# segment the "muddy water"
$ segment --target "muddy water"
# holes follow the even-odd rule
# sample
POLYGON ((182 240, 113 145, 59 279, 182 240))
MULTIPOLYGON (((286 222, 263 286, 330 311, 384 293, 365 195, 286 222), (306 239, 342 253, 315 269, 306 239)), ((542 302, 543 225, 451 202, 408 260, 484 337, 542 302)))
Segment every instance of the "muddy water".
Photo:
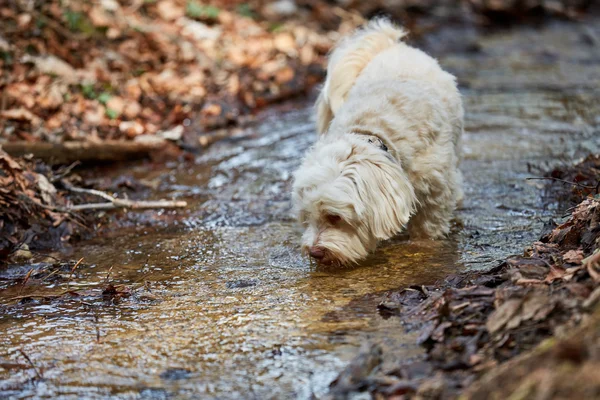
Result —
MULTIPOLYGON (((272 113, 245 139, 218 143, 189 164, 176 164, 157 170, 141 163, 120 171, 159 184, 155 196, 186 198, 192 206, 172 223, 145 225, 151 213, 131 214, 138 223, 107 238, 83 243, 60 257, 85 258, 85 265, 61 280, 29 283, 26 287, 3 285, 0 297, 5 306, 0 317, 0 396, 18 398, 223 398, 308 398, 326 393, 327 386, 365 341, 378 341, 388 350, 385 361, 420 355, 412 336, 404 333, 398 320, 382 318, 375 309, 383 291, 407 285, 430 283, 463 268, 485 268, 508 254, 516 253, 539 234, 544 221, 561 211, 542 202, 538 182, 525 180, 554 164, 567 163, 600 147, 600 46, 585 38, 587 28, 577 25, 554 25, 538 31, 528 30, 474 38, 478 52, 441 53, 441 62, 460 77, 467 111, 467 132, 464 139, 466 200, 451 238, 438 242, 411 242, 401 237, 385 244, 359 268, 333 271, 315 269, 299 254, 299 230, 290 213, 291 174, 314 139, 311 110, 305 106, 272 113), (82 294, 57 300, 39 299, 19 305, 14 297, 33 294, 60 293, 68 289, 82 294), (132 287, 132 296, 121 298, 99 296, 107 281, 132 287), (41 381, 21 353, 25 352, 43 376, 41 381)), ((21 266, 2 273, 20 274, 30 266, 21 266)))

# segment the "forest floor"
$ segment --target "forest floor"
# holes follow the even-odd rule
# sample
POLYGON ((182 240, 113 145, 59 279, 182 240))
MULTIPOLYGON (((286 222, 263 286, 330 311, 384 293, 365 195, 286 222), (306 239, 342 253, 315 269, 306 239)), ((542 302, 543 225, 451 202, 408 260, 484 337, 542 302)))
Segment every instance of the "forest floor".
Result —
POLYGON ((391 15, 409 29, 414 41, 441 26, 466 24, 482 28, 556 17, 575 20, 585 14, 587 2, 533 2, 525 7, 511 1, 481 2, 458 0, 440 2, 400 1, 391 6, 385 2, 330 2, 319 0, 242 1, 228 0, 201 2, 195 0, 127 1, 105 0, 95 2, 57 1, 14 1, 0 4, 2 23, 0 30, 0 143, 10 155, 32 154, 55 163, 132 158, 125 149, 131 148, 133 155, 156 150, 156 142, 170 141, 188 149, 202 148, 228 133, 214 133, 217 128, 248 125, 258 109, 297 95, 306 95, 324 76, 326 55, 336 41, 372 16, 382 13, 391 15), (135 142, 121 145, 121 153, 101 145, 116 140, 135 142), (82 142, 88 145, 83 151, 75 151, 82 142))

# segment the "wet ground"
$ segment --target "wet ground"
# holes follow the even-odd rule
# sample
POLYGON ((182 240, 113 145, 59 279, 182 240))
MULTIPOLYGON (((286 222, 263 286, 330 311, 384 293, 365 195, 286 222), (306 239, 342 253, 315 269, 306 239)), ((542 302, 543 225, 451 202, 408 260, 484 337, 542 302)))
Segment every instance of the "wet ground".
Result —
MULTIPOLYGON (((148 227, 145 223, 152 212, 131 214, 140 224, 75 247, 60 257, 84 258, 84 264, 63 280, 34 281, 24 286, 0 282, 3 307, 0 319, 0 396, 15 398, 151 398, 308 398, 325 394, 330 382, 366 341, 382 342, 389 357, 412 357, 421 351, 396 319, 383 319, 375 310, 383 291, 409 285, 426 284, 466 268, 484 268, 510 254, 518 253, 541 232, 544 221, 561 215, 561 207, 543 202, 540 189, 544 182, 531 180, 555 164, 568 163, 600 148, 600 32, 590 20, 585 24, 553 24, 542 29, 513 30, 486 36, 459 33, 470 45, 456 51, 444 51, 432 45, 443 65, 459 77, 467 111, 464 144, 465 205, 459 213, 454 234, 446 241, 412 243, 401 237, 385 244, 360 268, 333 271, 315 269, 299 254, 300 231, 290 213, 291 174, 315 136, 310 107, 290 106, 291 111, 272 111, 248 138, 218 143, 189 164, 173 164, 158 170, 143 163, 112 172, 116 176, 125 172, 159 185, 155 196, 186 198, 192 206, 176 222, 148 227), (19 304, 17 297, 34 294, 62 293, 66 290, 79 291, 84 295, 57 300, 39 299, 19 304), (130 297, 99 296, 108 281, 134 289, 130 297), (44 379, 31 379, 37 374, 20 351, 26 353, 44 379)), ((3 278, 30 270, 30 266, 16 266, 1 273, 3 278)))

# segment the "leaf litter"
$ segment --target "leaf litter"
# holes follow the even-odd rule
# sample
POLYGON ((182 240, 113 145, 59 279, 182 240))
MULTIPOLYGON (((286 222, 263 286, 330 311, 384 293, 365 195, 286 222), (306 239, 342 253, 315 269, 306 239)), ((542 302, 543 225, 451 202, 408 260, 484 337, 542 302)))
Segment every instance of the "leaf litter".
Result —
MULTIPOLYGON (((417 343, 427 350, 423 357, 397 362, 394 367, 370 366, 359 381, 344 378, 350 371, 343 371, 331 387, 332 398, 345 398, 354 392, 367 391, 375 398, 429 398, 442 399, 455 398, 462 394, 467 398, 480 398, 491 389, 503 394, 496 398, 507 398, 516 392, 507 391, 501 383, 477 380, 487 372, 504 371, 498 379, 511 380, 509 370, 497 367, 522 354, 528 354, 542 341, 550 338, 563 337, 576 326, 589 319, 589 313, 599 309, 600 289, 600 198, 592 193, 587 193, 563 224, 557 225, 524 251, 523 255, 510 257, 499 265, 486 272, 473 271, 449 276, 441 283, 429 286, 412 287, 386 293, 378 307, 380 314, 386 318, 399 318, 404 328, 417 334, 417 343)), ((593 380, 579 386, 573 393, 598 390, 597 380, 593 380)), ((578 346, 593 352, 600 346, 600 339, 578 346)), ((526 393, 542 393, 546 384, 534 377, 535 390, 526 393)), ((527 373, 523 371, 514 381, 528 382, 527 373)), ((364 353, 350 364, 349 369, 356 369, 364 353)), ((589 164, 589 159, 573 168, 584 170, 589 164)), ((560 392, 566 384, 555 383, 552 390, 560 392)), ((555 370, 549 368, 539 373, 555 375, 555 370)), ((594 334, 594 324, 585 335, 594 334)), ((566 345, 560 341, 557 351, 566 345)))

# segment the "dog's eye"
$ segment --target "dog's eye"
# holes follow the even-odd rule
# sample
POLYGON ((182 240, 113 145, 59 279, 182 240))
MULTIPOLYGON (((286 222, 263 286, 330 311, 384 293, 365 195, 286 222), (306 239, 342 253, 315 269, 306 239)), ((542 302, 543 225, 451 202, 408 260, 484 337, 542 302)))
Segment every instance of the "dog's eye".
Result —
POLYGON ((341 221, 341 217, 339 215, 329 214, 327 216, 326 214, 326 219, 331 225, 335 225, 341 221))

